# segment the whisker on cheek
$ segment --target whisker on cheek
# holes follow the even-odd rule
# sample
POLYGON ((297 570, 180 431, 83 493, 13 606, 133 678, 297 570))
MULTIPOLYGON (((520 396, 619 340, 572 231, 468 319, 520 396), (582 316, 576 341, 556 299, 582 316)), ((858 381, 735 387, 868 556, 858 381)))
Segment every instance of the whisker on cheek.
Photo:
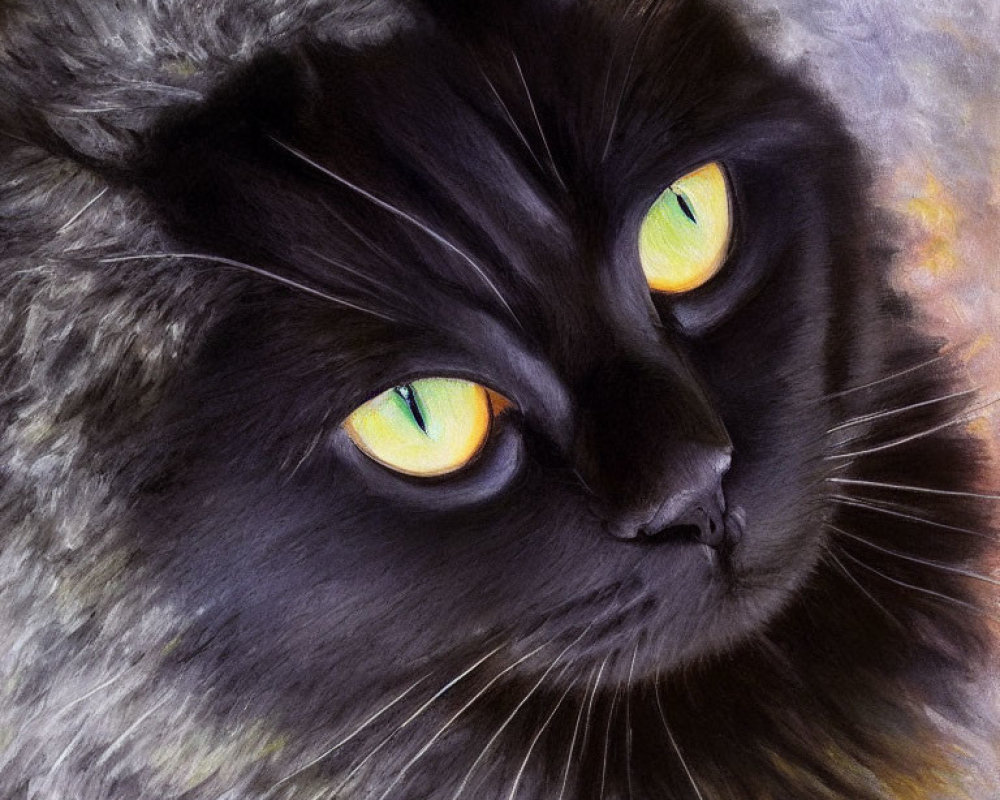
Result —
POLYGON ((904 519, 931 527, 965 534, 989 541, 994 541, 998 538, 996 534, 953 525, 902 511, 888 507, 876 501, 868 500, 840 495, 833 495, 828 499, 837 504, 864 510, 900 519, 904 519))
MULTIPOLYGON (((540 726, 530 742, 527 750, 512 784, 507 800, 515 800, 518 789, 535 747, 541 737, 552 722, 570 691, 576 688, 575 683, 571 682, 561 694, 550 713, 540 726)), ((560 672, 557 679, 563 677, 573 664, 569 663, 560 672)))
MULTIPOLYGON (((469 768, 450 800, 457 800, 466 787, 474 772, 503 732, 510 724, 525 705, 542 685, 548 676, 568 652, 575 648, 588 632, 592 626, 591 624, 557 655, 524 697, 500 724, 494 733, 484 745, 478 755, 469 768)), ((562 674, 572 666, 572 660, 564 666, 562 674)))
POLYGON ((824 479, 829 482, 842 485, 893 490, 898 492, 923 494, 946 497, 959 497, 988 500, 1000 500, 1000 494, 994 494, 963 491, 935 489, 928 487, 858 479, 831 477, 824 479))
MULTIPOLYGON (((446 683, 433 695, 405 719, 372 750, 348 771, 347 775, 333 792, 334 796, 345 786, 391 741, 400 733, 421 717, 443 697, 491 658, 503 649, 503 644, 490 651, 446 683)), ((524 656, 525 660, 546 646, 542 645, 535 650, 524 656)))
POLYGON ((658 710, 662 723, 670 744, 677 757, 698 800, 706 800, 702 794, 691 770, 676 740, 668 721, 661 695, 660 684, 662 680, 658 674, 657 679, 654 683, 654 692, 658 710))
POLYGON ((563 800, 572 766, 576 746, 585 710, 588 706, 588 695, 592 703, 592 696, 597 687, 596 668, 592 668, 584 684, 584 693, 579 706, 567 754, 558 796, 555 800, 563 800))
POLYGON ((824 457, 831 460, 838 459, 852 459, 885 451, 907 444, 914 441, 932 436, 937 433, 951 427, 969 422, 983 415, 982 413, 1000 401, 1000 396, 976 406, 946 421, 919 432, 901 437, 888 442, 848 453, 837 453, 824 457))
POLYGON ((297 776, 323 761, 353 740, 357 736, 374 723, 384 714, 395 706, 430 677, 429 673, 419 679, 385 705, 380 708, 349 734, 331 746, 326 750, 294 772, 283 778, 273 785, 265 792, 265 796, 269 795, 277 789, 297 776))
POLYGON ((968 610, 979 616, 1000 621, 1000 617, 996 617, 975 604, 964 601, 941 592, 906 582, 888 575, 841 548, 841 554, 863 569, 872 573, 891 583, 918 593, 939 599, 951 605, 957 606, 968 610))
POLYGON ((829 546, 825 548, 825 554, 840 570, 858 590, 891 620, 892 620, 899 629, 905 632, 906 628, 889 610, 868 591, 840 560, 829 546))
POLYGON ((979 393, 983 387, 978 387, 915 403, 902 407, 864 414, 827 429, 826 433, 830 434, 843 430, 906 413, 915 410, 957 399, 971 397, 979 393))
POLYGON ((849 532, 832 524, 827 524, 826 527, 839 535, 847 537, 883 554, 952 574, 969 578, 991 584, 1000 587, 1000 580, 971 570, 926 559, 894 550, 872 542, 865 538, 849 532))

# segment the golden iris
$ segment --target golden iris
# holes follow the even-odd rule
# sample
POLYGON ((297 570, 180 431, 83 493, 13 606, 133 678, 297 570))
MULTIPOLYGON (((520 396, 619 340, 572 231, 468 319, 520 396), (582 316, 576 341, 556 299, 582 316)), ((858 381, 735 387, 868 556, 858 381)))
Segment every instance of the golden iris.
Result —
POLYGON ((352 440, 369 458, 397 472, 420 477, 440 476, 458 470, 474 459, 488 438, 493 417, 499 410, 491 392, 479 384, 461 379, 432 377, 415 380, 383 392, 354 411, 342 424, 352 440))
POLYGON ((720 164, 712 162, 695 170, 676 181, 658 197, 647 213, 641 225, 638 240, 640 262, 650 288, 656 291, 671 293, 686 292, 702 286, 718 272, 726 258, 732 229, 731 206, 727 179, 720 164))

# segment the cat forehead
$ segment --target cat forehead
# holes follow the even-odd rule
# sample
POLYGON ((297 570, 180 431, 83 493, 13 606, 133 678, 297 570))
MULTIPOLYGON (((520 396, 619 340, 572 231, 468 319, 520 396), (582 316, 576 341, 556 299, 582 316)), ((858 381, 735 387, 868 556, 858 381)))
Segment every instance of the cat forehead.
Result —
MULTIPOLYGON (((637 209, 710 152, 703 140, 706 132, 724 130, 740 113, 733 103, 711 97, 716 86, 740 93, 740 82, 753 74, 726 23, 699 5, 662 3, 635 7, 528 4, 500 30, 488 21, 456 28, 439 23, 363 51, 315 41, 261 59, 217 95, 193 126, 181 123, 161 154, 166 182, 202 197, 197 204, 175 193, 172 211, 211 236, 239 240, 240 255, 265 253, 268 269, 302 275, 330 292, 369 292, 366 281, 427 296, 440 290, 501 316, 520 309, 535 317, 553 313, 553 295, 568 305, 592 302, 592 285, 619 232, 633 222, 637 209)), ((430 323, 448 324, 436 314, 430 323)))

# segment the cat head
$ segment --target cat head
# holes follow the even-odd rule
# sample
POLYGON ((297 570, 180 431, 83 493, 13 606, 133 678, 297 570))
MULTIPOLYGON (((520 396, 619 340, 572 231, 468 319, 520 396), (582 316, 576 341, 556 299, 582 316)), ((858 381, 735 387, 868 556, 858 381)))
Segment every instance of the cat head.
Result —
POLYGON ((447 5, 389 42, 361 49, 312 40, 258 57, 207 100, 165 117, 131 169, 172 237, 172 250, 234 275, 234 294, 218 310, 212 336, 181 375, 157 422, 156 466, 139 507, 143 549, 160 571, 164 589, 206 632, 191 647, 217 647, 235 681, 266 674, 269 685, 321 691, 395 679, 447 659, 457 661, 502 648, 523 678, 571 661, 573 674, 597 667, 608 684, 676 670, 743 641, 792 601, 821 556, 831 513, 826 480, 838 466, 830 431, 846 414, 836 395, 883 369, 877 300, 882 268, 873 251, 863 169, 834 112, 809 89, 762 58, 718 12, 692 1, 634 5, 554 3, 504 5, 502 12, 459 12, 447 5), (705 253, 700 273, 682 273, 705 253))

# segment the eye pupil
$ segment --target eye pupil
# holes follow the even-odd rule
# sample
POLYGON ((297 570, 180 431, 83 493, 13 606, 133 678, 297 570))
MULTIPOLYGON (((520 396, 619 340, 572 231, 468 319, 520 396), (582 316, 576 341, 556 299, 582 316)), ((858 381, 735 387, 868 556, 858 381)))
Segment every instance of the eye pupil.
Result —
POLYGON ((684 214, 689 218, 691 222, 697 224, 697 220, 691 208, 683 194, 678 193, 674 192, 678 205, 684 214))
POLYGON ((650 205, 640 225, 637 238, 639 261, 650 290, 672 294, 680 294, 700 287, 713 278, 726 261, 731 237, 732 221, 728 183, 724 170, 718 162, 711 162, 672 182, 650 205))
POLYGON ((424 434, 428 433, 423 414, 417 401, 416 393, 411 384, 395 387, 396 394, 406 403, 410 413, 420 429, 424 434))

